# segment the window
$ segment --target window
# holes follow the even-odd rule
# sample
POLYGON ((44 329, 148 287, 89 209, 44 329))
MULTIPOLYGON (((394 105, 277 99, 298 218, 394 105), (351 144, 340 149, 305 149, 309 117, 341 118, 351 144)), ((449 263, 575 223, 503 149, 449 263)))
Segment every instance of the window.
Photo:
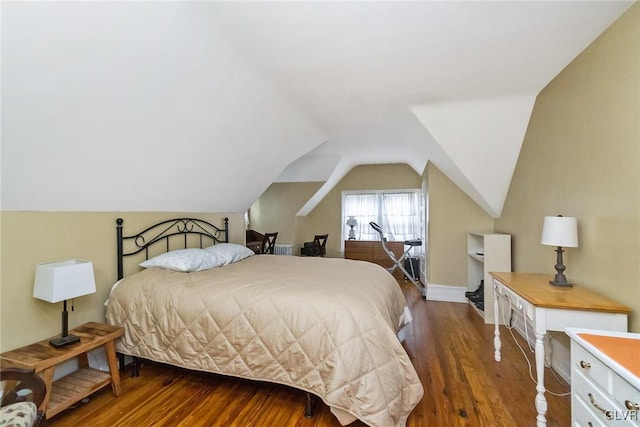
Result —
POLYGON ((346 225, 347 219, 352 215, 358 223, 354 228, 356 240, 380 240, 380 235, 368 224, 372 221, 381 225, 384 235, 388 241, 401 241, 418 238, 423 238, 420 227, 420 203, 421 190, 394 190, 392 191, 377 191, 343 192, 343 241, 348 238, 350 226, 346 225))

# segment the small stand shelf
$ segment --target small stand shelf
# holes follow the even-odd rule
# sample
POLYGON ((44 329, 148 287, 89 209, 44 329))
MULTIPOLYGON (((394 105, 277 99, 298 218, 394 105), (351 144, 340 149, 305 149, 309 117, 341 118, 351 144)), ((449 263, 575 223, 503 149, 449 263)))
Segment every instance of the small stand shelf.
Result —
POLYGON ((120 392, 120 378, 115 351, 115 340, 123 335, 124 331, 120 327, 93 322, 89 322, 68 332, 80 337, 80 342, 61 348, 55 348, 49 345, 49 339, 0 354, 0 363, 2 367, 15 367, 34 370, 42 376, 47 388, 47 393, 40 409, 44 410, 46 418, 50 418, 107 385, 111 384, 114 396, 118 396, 120 392), (110 372, 105 372, 88 366, 87 352, 104 345, 110 372), (77 357, 80 369, 53 382, 55 366, 77 357))

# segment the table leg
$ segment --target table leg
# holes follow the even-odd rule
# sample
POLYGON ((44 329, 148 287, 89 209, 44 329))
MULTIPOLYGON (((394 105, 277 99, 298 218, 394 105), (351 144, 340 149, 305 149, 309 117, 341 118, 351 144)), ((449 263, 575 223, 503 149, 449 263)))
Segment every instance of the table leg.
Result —
POLYGON ((42 377, 45 383, 46 387, 46 392, 45 397, 39 409, 42 409, 45 413, 45 418, 47 418, 47 414, 48 406, 51 394, 54 374, 55 370, 54 366, 46 369, 42 372, 42 377))
POLYGON ((545 359, 545 367, 551 367, 552 349, 552 347, 550 341, 550 336, 547 332, 544 337, 545 359))
POLYGON ((120 373, 118 367, 117 359, 115 349, 115 345, 114 341, 110 341, 105 344, 105 351, 112 381, 112 390, 114 396, 119 396, 120 392, 120 373))
POLYGON ((547 425, 545 415, 547 411, 547 402, 545 396, 544 376, 545 362, 545 349, 544 340, 546 334, 536 333, 535 352, 537 383, 536 387, 537 393, 535 400, 535 404, 537 411, 537 427, 543 427, 547 425))
POLYGON ((493 286, 494 290, 493 294, 494 314, 494 348, 495 350, 494 355, 495 361, 501 361, 501 343, 499 327, 500 323, 500 310, 498 296, 498 291, 497 286, 494 282, 493 286))

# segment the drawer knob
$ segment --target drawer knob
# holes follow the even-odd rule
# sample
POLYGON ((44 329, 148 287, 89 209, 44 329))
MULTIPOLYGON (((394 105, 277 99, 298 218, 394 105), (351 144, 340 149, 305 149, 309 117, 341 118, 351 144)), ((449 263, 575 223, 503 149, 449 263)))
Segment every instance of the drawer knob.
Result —
POLYGON ((581 360, 579 363, 581 368, 586 369, 590 368, 591 366, 592 365, 588 362, 581 360))
POLYGON ((640 410, 640 404, 631 402, 630 400, 625 400, 625 405, 627 409, 631 411, 633 410, 637 411, 640 410))
POLYGON ((608 419, 612 416, 613 412, 609 410, 607 410, 598 405, 594 396, 590 393, 588 393, 592 406, 596 409, 602 412, 607 418, 608 419))

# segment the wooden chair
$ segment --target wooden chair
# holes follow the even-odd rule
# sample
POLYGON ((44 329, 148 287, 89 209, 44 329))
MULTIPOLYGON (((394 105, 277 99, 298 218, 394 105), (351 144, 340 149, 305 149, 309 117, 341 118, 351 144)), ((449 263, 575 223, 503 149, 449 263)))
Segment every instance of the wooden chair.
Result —
POLYGON ((328 238, 328 234, 322 234, 320 235, 315 235, 313 241, 314 242, 305 242, 304 246, 301 250, 301 255, 306 256, 315 256, 324 257, 326 253, 326 243, 328 238))
POLYGON ((32 419, 31 427, 43 427, 45 422, 44 408, 41 408, 46 395, 46 386, 44 380, 32 370, 16 368, 3 368, 0 372, 0 383, 2 390, 0 404, 0 418, 6 420, 17 416, 23 423, 29 419, 32 419), (35 414, 28 413, 33 410, 35 405, 35 414))
POLYGON ((317 250, 317 254, 316 256, 324 257, 326 253, 326 243, 328 238, 328 234, 323 234, 321 235, 315 235, 314 238, 314 243, 316 243, 317 250))
POLYGON ((265 233, 264 236, 262 243, 261 252, 263 254, 274 254, 275 247, 275 243, 277 238, 278 232, 274 232, 276 233, 265 233))

